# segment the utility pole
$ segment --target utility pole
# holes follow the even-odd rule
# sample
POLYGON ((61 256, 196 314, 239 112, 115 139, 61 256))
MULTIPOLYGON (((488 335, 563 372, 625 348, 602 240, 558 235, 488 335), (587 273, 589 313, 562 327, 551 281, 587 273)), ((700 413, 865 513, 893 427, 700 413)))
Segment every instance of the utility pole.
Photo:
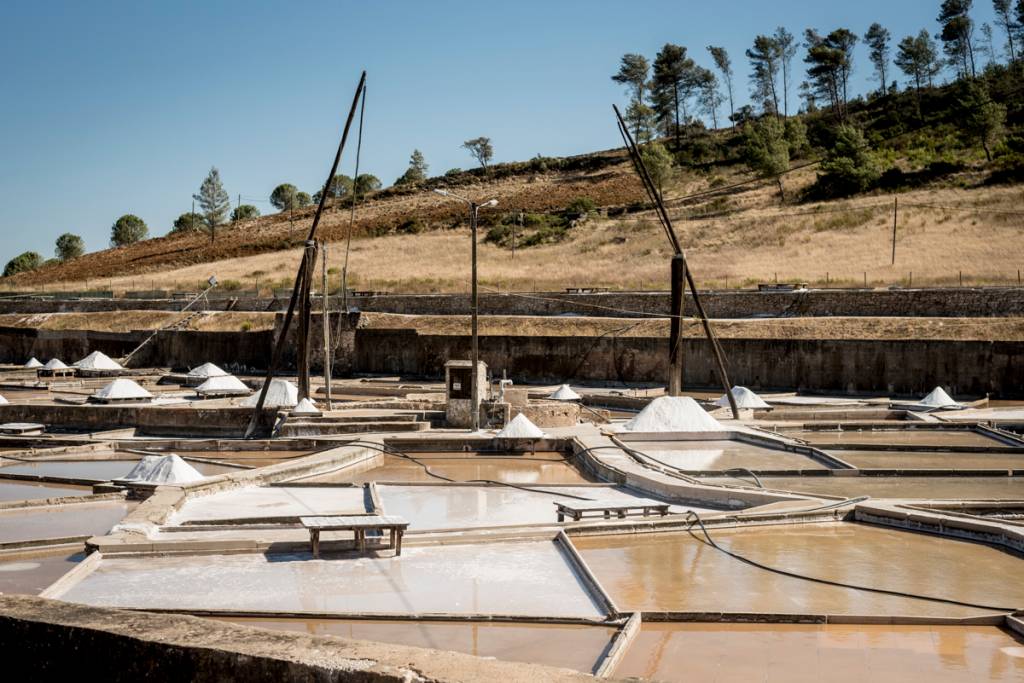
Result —
POLYGON ((297 353, 298 385, 298 393, 299 401, 310 396, 310 340, 311 292, 312 278, 315 267, 317 243, 313 240, 306 240, 303 258, 303 277, 300 285, 298 346, 297 353))
POLYGON ((332 410, 331 382, 332 378, 332 364, 329 311, 328 267, 327 262, 328 253, 326 239, 321 244, 321 254, 322 298, 323 354, 324 352, 323 363, 326 399, 327 410, 332 410))
POLYGON ((670 368, 668 396, 678 396, 682 394, 684 371, 684 351, 682 331, 683 320, 685 312, 686 260, 680 253, 673 257, 671 264, 671 313, 670 328, 670 368))
POLYGON ((894 196, 894 214, 893 223, 892 246, 892 250, 891 265, 895 265, 896 245, 898 213, 898 198, 894 196))

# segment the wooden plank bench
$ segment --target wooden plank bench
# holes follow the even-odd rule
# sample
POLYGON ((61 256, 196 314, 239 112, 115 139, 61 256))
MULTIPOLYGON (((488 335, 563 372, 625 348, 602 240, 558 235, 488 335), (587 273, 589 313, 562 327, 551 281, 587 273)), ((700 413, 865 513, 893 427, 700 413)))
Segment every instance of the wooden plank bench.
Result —
POLYGON ((640 500, 634 503, 627 504, 599 503, 568 503, 555 501, 558 522, 563 522, 567 516, 575 522, 587 517, 602 517, 609 520, 613 515, 618 518, 625 518, 629 516, 648 516, 655 514, 662 516, 668 515, 670 505, 651 500, 640 500))
POLYGON ((389 531, 390 535, 388 548, 396 551, 395 555, 400 556, 403 535, 409 525, 408 521, 399 516, 375 515, 354 515, 352 516, 317 516, 299 517, 303 527, 309 530, 313 557, 318 559, 320 551, 320 531, 351 531, 355 534, 356 545, 359 551, 364 551, 366 546, 366 531, 389 531))

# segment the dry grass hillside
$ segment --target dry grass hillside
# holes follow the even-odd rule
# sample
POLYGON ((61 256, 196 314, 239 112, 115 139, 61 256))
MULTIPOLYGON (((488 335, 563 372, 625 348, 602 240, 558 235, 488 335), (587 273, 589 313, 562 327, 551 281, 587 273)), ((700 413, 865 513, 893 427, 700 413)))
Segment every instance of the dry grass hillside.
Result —
MULTIPOLYGON (((890 265, 894 198, 875 194, 837 202, 803 203, 791 199, 816 179, 813 167, 788 175, 785 181, 788 201, 783 202, 774 183, 756 183, 732 190, 723 187, 749 178, 742 167, 728 167, 713 174, 685 170, 666 190, 693 272, 704 287, 744 286, 771 280, 847 285, 878 285, 985 284, 1016 284, 1024 262, 1024 189, 1018 185, 985 185, 969 170, 932 186, 899 194, 896 265, 890 265), (682 198, 718 187, 722 188, 694 201, 682 198)), ((7 289, 40 288, 193 289, 213 272, 230 288, 247 289, 289 286, 312 215, 311 208, 291 217, 279 213, 224 230, 214 244, 200 234, 166 237, 97 253, 5 280, 7 289)), ((666 289, 670 248, 653 214, 640 212, 611 218, 599 214, 568 230, 561 241, 511 251, 480 239, 480 283, 492 290, 545 290, 589 286, 623 289, 666 289)), ((462 205, 425 191, 375 198, 358 209, 350 257, 350 284, 356 288, 403 292, 467 291, 470 243, 462 205), (394 231, 412 220, 431 229, 414 234, 394 231)), ((624 207, 642 200, 642 189, 624 158, 591 173, 536 173, 458 188, 475 199, 498 198, 501 205, 493 213, 558 211, 577 197, 589 197, 602 207, 624 207)), ((331 209, 324 217, 321 234, 329 241, 330 286, 340 285, 349 210, 331 209)))

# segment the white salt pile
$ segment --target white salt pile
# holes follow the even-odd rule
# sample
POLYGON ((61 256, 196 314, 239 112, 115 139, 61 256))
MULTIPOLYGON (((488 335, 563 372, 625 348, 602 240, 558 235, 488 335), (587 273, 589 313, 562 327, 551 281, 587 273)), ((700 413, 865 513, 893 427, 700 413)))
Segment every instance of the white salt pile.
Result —
POLYGON ((290 411, 290 414, 294 416, 317 416, 322 415, 322 413, 313 401, 307 397, 302 399, 295 408, 290 411))
POLYGON ((1 396, 0 397, 0 405, 6 405, 9 403, 7 399, 5 397, 1 396))
POLYGON ((153 455, 144 457, 122 480, 129 481, 163 484, 176 484, 194 482, 204 479, 204 476, 191 465, 175 454, 163 456, 153 455))
POLYGON ((199 378, 206 378, 228 376, 228 373, 214 364, 208 362, 192 369, 187 373, 187 377, 198 379, 199 378))
POLYGON ((626 423, 612 426, 612 431, 649 433, 658 432, 724 432, 728 430, 710 415, 690 397, 661 397, 651 402, 637 415, 626 423))
POLYGON ((59 370, 68 369, 68 366, 59 359, 55 358, 48 361, 42 368, 46 370, 59 370))
MULTIPOLYGON (((738 386, 734 386, 730 392, 734 398, 739 409, 767 409, 772 407, 758 395, 746 387, 738 386)), ((721 407, 730 407, 727 395, 724 395, 717 400, 715 404, 721 407)))
POLYGON ((196 393, 202 396, 239 396, 248 395, 252 392, 249 387, 236 377, 232 375, 226 375, 211 377, 196 387, 196 393))
POLYGON ((153 399, 152 394, 131 379, 120 378, 114 380, 91 395, 90 399, 101 402, 143 400, 153 399))
POLYGON ((545 433, 524 415, 520 412, 510 421, 496 434, 496 438, 501 439, 537 439, 545 437, 545 433))
POLYGON ((85 370, 119 370, 124 368, 121 365, 100 351, 94 351, 84 358, 74 363, 74 367, 85 370))
MULTIPOLYGON (((267 392, 264 407, 270 408, 293 407, 298 403, 298 389, 292 382, 280 379, 272 380, 267 392)), ((244 406, 253 407, 257 405, 259 397, 258 391, 243 402, 244 406)))
POLYGON ((24 364, 23 368, 34 369, 43 367, 43 365, 36 357, 32 357, 24 364))
POLYGON ((941 386, 937 387, 918 403, 919 406, 930 408, 959 408, 964 407, 949 396, 941 386))
POLYGON ((581 396, 572 390, 569 385, 563 384, 560 388, 547 397, 552 400, 565 401, 579 400, 581 396))

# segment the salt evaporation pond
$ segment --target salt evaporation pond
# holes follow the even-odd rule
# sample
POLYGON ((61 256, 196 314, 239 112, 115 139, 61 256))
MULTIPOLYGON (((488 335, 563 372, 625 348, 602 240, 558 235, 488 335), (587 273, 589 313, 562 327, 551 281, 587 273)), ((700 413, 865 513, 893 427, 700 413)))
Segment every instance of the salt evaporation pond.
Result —
POLYGON ((0 555, 0 594, 18 594, 37 595, 69 571, 86 556, 84 552, 79 550, 70 551, 66 550, 39 552, 21 552, 0 555))
POLYGON ((118 501, 103 502, 72 504, 52 507, 17 509, 0 512, 0 542, 7 542, 104 535, 138 504, 118 501))
MULTIPOLYGON (((761 476, 760 479, 765 488, 808 493, 814 495, 827 495, 851 498, 866 495, 876 498, 942 499, 979 499, 1024 500, 1024 477, 997 477, 867 476, 852 477, 832 476, 761 476)), ((755 486, 749 477, 741 480, 729 477, 702 477, 701 482, 734 486, 755 486)))
POLYGON ((996 626, 922 625, 850 625, 667 623, 645 622, 613 673, 617 678, 640 677, 669 682, 700 681, 728 683, 735 681, 823 681, 866 682, 923 680, 932 683, 973 683, 977 681, 1018 681, 1024 679, 1024 639, 996 626))
MULTIPOLYGON (((573 538, 573 543, 621 610, 654 611, 960 617, 991 613, 985 610, 837 587, 776 574, 745 564, 713 548, 688 533, 646 534, 573 538)), ((831 523, 711 530, 717 544, 763 564, 818 578, 1015 609, 1024 606, 1024 560, 994 548, 970 542, 851 523, 831 523)))
POLYGON ((627 445, 668 465, 684 471, 721 471, 737 468, 743 468, 755 471, 776 470, 797 470, 828 469, 821 464, 801 454, 765 448, 750 444, 729 440, 712 440, 708 441, 641 442, 628 440, 627 445))
POLYGON ((188 499, 174 515, 174 522, 179 524, 192 522, 291 517, 318 515, 366 514, 369 510, 366 499, 366 493, 362 487, 301 487, 272 486, 233 489, 188 499))
POLYGON ((1024 470, 1024 448, 1019 454, 1009 453, 985 453, 930 451, 849 450, 833 450, 831 454, 861 469, 937 469, 972 470, 993 469, 998 470, 1019 469, 1024 470))
POLYGON ((528 624, 495 622, 387 621, 353 620, 233 618, 224 620, 248 626, 301 632, 313 635, 324 635, 460 652, 476 656, 568 668, 588 673, 593 671, 615 632, 615 628, 570 624, 528 624))
POLYGON ((553 541, 534 542, 506 542, 428 547, 405 546, 401 556, 349 557, 313 560, 308 553, 122 558, 104 558, 99 567, 58 598, 62 600, 100 606, 146 609, 261 611, 287 612, 409 614, 436 613, 599 618, 605 616, 592 595, 586 591, 564 554, 553 541))
POLYGON ((966 446, 999 447, 1006 445, 982 434, 967 430, 902 429, 886 430, 802 430, 781 432, 784 436, 801 439, 815 445, 868 444, 903 446, 966 446))
MULTIPOLYGON (((133 467, 139 463, 140 459, 132 460, 91 460, 61 461, 53 460, 34 462, 25 462, 0 468, 0 475, 9 474, 84 480, 103 482, 123 477, 129 473, 133 467)), ((239 472, 238 468, 193 461, 188 463, 205 476, 210 476, 232 472, 239 472)))
POLYGON ((25 481, 3 480, 0 484, 0 502, 24 500, 35 500, 55 498, 86 496, 92 495, 91 487, 48 484, 25 481))

